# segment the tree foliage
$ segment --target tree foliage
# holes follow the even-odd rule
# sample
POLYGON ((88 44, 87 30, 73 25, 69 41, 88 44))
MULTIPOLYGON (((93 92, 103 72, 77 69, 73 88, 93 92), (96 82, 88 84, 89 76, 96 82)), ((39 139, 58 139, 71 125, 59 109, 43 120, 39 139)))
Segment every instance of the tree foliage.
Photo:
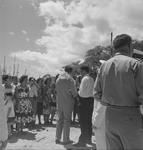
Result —
MULTIPOLYGON (((85 60, 82 64, 78 63, 81 61, 73 62, 72 65, 73 66, 76 68, 77 71, 81 65, 85 64, 89 66, 92 70, 96 72, 97 68, 99 68, 100 64, 101 66, 100 60, 107 60, 111 58, 113 54, 113 50, 111 46, 103 46, 97 45, 99 46, 96 46, 92 49, 88 50, 86 54, 84 60, 85 60)), ((141 51, 143 51, 143 39, 142 41, 134 40, 133 43, 133 49, 137 49, 141 51)))

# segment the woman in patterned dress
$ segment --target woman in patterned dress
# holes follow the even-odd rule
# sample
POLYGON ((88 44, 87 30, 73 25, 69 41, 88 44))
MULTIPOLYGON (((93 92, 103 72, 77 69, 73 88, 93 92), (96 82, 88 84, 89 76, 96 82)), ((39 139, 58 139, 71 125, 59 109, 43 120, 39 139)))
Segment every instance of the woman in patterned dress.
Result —
POLYGON ((28 77, 24 75, 20 78, 20 85, 16 87, 15 93, 16 103, 16 113, 17 127, 18 131, 22 131, 22 130, 25 124, 26 125, 30 125, 32 121, 33 123, 34 118, 32 109, 32 105, 29 97, 29 89, 27 85, 28 77))

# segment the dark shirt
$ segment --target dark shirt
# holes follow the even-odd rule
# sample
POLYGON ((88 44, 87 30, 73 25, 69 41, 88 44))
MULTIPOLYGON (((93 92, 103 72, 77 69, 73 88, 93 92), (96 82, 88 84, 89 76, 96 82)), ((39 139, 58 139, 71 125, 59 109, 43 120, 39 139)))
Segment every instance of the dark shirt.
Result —
POLYGON ((137 106, 143 103, 143 65, 140 61, 130 57, 123 55, 116 55, 103 64, 100 69, 94 86, 94 96, 104 104, 106 105, 106 104, 118 106, 137 106))

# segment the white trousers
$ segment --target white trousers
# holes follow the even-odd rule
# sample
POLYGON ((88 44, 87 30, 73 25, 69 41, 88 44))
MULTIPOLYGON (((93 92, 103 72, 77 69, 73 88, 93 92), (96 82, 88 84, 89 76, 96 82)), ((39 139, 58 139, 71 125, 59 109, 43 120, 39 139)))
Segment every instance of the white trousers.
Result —
POLYGON ((95 101, 93 119, 93 123, 95 135, 95 138, 97 150, 106 150, 106 146, 105 131, 105 113, 106 107, 100 104, 99 102, 95 101))

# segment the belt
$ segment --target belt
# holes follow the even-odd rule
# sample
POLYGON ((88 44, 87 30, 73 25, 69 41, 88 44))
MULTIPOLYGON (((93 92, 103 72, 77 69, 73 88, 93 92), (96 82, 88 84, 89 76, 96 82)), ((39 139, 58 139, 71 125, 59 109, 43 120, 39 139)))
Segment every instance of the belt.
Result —
POLYGON ((105 106, 113 108, 120 108, 118 109, 127 108, 140 108, 140 105, 129 106, 125 106, 113 105, 103 102, 100 103, 103 104, 105 106))

